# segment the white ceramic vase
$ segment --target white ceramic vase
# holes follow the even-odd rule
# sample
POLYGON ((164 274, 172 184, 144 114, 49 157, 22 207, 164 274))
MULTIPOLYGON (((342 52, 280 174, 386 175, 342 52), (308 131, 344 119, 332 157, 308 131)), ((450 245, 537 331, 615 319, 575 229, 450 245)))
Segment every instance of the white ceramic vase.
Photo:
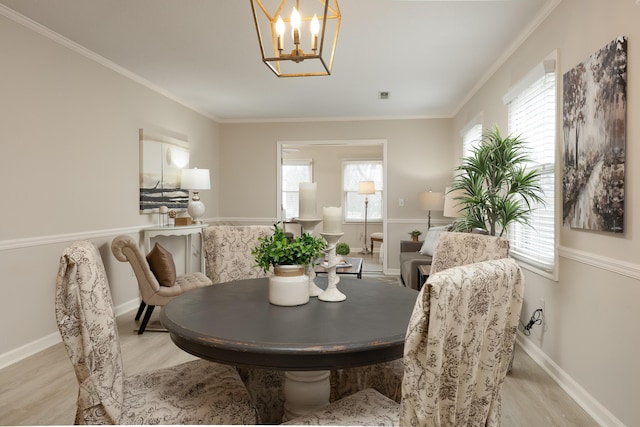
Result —
POLYGON ((281 306, 295 306, 305 304, 309 302, 309 294, 308 277, 305 273, 304 265, 282 265, 274 267, 274 275, 269 278, 269 303, 281 306))

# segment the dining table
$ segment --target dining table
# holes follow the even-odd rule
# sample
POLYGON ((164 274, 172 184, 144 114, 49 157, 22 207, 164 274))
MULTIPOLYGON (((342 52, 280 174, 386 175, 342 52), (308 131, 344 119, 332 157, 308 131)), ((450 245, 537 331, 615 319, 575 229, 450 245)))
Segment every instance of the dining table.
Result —
MULTIPOLYGON (((330 389, 329 370, 369 365, 402 358, 406 331, 418 292, 400 285, 366 278, 360 279, 344 276, 336 286, 348 297, 342 302, 325 302, 313 297, 305 304, 297 306, 278 306, 269 303, 268 278, 249 279, 217 284, 187 292, 173 299, 162 308, 160 319, 175 344, 188 353, 207 360, 236 366, 280 370, 284 370, 285 421, 328 405, 330 389)), ((326 288, 327 277, 318 277, 314 280, 320 288, 326 288)))

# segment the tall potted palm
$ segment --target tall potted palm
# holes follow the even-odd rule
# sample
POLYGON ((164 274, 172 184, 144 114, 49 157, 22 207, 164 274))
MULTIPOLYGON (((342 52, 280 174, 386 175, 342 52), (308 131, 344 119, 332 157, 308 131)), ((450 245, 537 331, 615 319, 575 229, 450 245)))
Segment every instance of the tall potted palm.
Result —
POLYGON ((462 164, 458 167, 450 192, 459 191, 462 195, 457 198, 463 216, 454 222, 454 230, 461 231, 480 229, 491 235, 503 235, 512 223, 528 224, 533 210, 536 204, 543 203, 543 191, 540 185, 540 169, 528 167, 530 160, 526 142, 518 136, 502 136, 499 128, 496 126, 483 134, 482 139, 471 155, 463 159, 462 164))

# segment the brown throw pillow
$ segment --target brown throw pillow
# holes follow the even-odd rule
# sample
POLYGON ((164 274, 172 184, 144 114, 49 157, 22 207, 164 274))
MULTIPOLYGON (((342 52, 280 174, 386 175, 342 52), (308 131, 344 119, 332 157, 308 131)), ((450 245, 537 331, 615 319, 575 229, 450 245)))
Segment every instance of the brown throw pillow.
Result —
POLYGON ((151 270, 161 286, 171 287, 176 283, 176 268, 171 253, 156 242, 153 248, 146 257, 151 270))

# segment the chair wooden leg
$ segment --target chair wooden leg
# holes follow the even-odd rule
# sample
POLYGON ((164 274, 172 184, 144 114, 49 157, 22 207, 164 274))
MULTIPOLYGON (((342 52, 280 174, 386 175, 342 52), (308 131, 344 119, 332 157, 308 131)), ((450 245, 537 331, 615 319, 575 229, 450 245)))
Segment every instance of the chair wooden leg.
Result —
POLYGON ((138 335, 144 334, 143 333, 146 328, 148 322, 155 307, 154 305, 149 305, 146 310, 143 320, 138 331, 138 335))
POLYGON ((138 320, 139 320, 143 312, 145 307, 146 307, 146 303, 143 301, 141 301, 139 308, 135 317, 136 322, 138 320))

